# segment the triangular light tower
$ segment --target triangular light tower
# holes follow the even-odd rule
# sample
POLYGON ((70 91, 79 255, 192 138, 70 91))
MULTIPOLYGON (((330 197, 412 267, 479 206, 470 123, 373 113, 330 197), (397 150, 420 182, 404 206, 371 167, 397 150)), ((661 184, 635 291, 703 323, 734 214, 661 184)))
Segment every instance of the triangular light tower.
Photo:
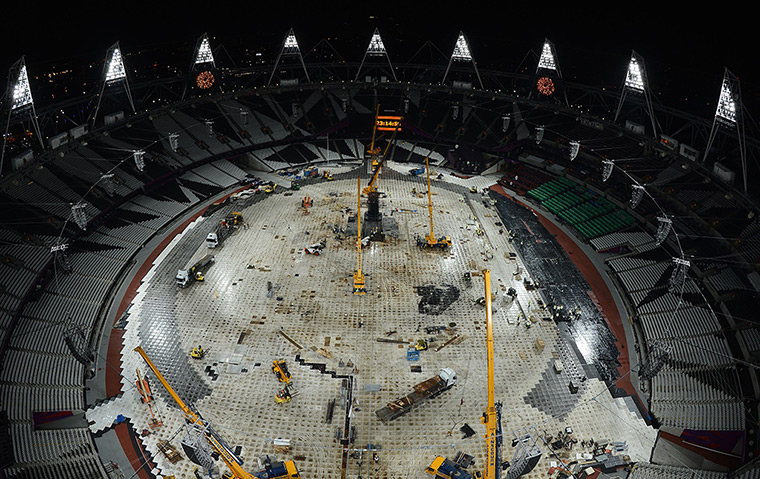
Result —
POLYGON ((462 62, 470 62, 473 67, 481 89, 485 90, 475 62, 472 56, 469 44, 463 32, 460 32, 441 84, 445 83, 445 82, 453 62, 455 61, 462 62))
POLYGON ((11 122, 14 119, 29 120, 31 123, 39 140, 41 148, 45 148, 42 138, 32 96, 31 89, 24 57, 22 57, 9 69, 7 89, 5 97, 10 103, 8 108, 7 117, 3 138, 2 152, 0 150, 0 176, 2 174, 4 163, 5 148, 11 122))
POLYGON ((735 129, 739 143, 739 150, 742 167, 744 192, 747 193, 747 165, 745 137, 743 116, 742 114, 743 106, 741 98, 739 79, 735 76, 725 67, 723 81, 715 115, 704 156, 706 158, 712 147, 715 139, 720 128, 735 129))
POLYGON ((215 68, 215 63, 213 54, 207 34, 205 32, 198 40, 195 50, 194 59, 194 64, 196 67, 210 65, 215 68))
POLYGON ((398 81, 395 72, 395 70, 392 65, 381 37, 377 28, 376 27, 361 63, 354 82, 358 80, 362 72, 367 57, 374 58, 384 57, 386 58, 391 75, 396 82, 398 81))
POLYGON ((645 68, 644 59, 632 49, 632 53, 625 79, 621 91, 620 99, 614 121, 617 122, 626 98, 629 93, 639 96, 643 96, 644 100, 644 110, 646 114, 650 118, 653 135, 656 138, 659 134, 652 104, 652 99, 645 68))
POLYGON ((208 36, 205 32, 197 41, 193 57, 193 62, 189 70, 189 77, 188 81, 191 87, 203 92, 209 90, 219 83, 217 78, 218 74, 213 53, 208 36))
POLYGON ((98 102, 92 116, 92 122, 94 124, 102 102, 106 88, 111 88, 122 84, 133 112, 136 112, 128 80, 126 70, 119 44, 119 42, 115 42, 108 50, 106 54, 106 60, 103 71, 100 92, 98 96, 98 102))
MULTIPOLYGON (((310 82, 309 75, 293 29, 291 28, 288 32, 267 83, 267 87, 271 84, 273 78, 283 57, 297 57, 303 69, 307 83, 310 82)), ((297 83, 297 79, 287 81, 297 83)))
POLYGON ((553 43, 546 38, 542 50, 536 70, 533 82, 537 93, 544 98, 556 98, 560 90, 564 100, 565 105, 569 105, 563 86, 562 76, 555 47, 553 43))

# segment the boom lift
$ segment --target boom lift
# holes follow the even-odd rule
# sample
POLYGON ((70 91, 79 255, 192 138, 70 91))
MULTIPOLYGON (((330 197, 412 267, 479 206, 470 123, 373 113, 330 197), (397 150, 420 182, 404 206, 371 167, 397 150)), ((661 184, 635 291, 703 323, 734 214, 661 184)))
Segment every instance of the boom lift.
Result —
POLYGON ((169 384, 142 348, 138 346, 134 350, 138 352, 179 407, 183 414, 187 423, 200 428, 208 444, 226 464, 230 472, 230 477, 234 479, 300 479, 300 475, 293 461, 271 462, 266 470, 255 473, 249 473, 242 467, 243 461, 238 457, 224 440, 200 414, 194 407, 186 405, 169 384))
POLYGON ((430 182, 429 163, 429 159, 427 156, 425 162, 426 166, 428 199, 429 201, 429 233, 423 241, 422 238, 418 238, 417 245, 422 248, 436 248, 445 249, 451 246, 451 240, 449 236, 443 236, 439 238, 435 238, 434 231, 433 212, 430 182))
MULTIPOLYGON (((494 357, 493 346, 493 326, 491 304, 490 270, 486 269, 483 273, 485 287, 487 334, 487 408, 480 420, 487 426, 485 436, 487 449, 485 470, 481 476, 485 479, 499 479, 501 470, 501 450, 502 442, 501 419, 501 402, 495 403, 494 357)), ((466 470, 472 462, 466 459, 472 457, 460 452, 453 461, 438 455, 425 471, 436 478, 447 479, 471 479, 474 475, 466 470)))

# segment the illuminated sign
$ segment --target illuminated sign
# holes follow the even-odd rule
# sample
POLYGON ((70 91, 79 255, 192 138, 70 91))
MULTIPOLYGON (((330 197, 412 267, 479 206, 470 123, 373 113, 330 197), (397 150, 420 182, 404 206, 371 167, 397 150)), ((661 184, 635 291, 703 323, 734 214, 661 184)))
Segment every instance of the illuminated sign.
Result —
POLYGON ((392 131, 401 130, 401 123, 402 117, 398 116, 378 116, 376 119, 376 129, 379 131, 392 131))

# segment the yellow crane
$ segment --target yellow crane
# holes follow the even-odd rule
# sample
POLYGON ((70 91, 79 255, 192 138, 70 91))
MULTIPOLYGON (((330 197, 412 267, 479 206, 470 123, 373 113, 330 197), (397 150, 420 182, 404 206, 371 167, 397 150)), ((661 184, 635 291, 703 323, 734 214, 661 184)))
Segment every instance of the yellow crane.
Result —
POLYGON ((433 210, 432 203, 429 166, 429 157, 426 157, 425 161, 426 167, 427 184, 429 215, 429 232, 424 241, 420 238, 418 238, 418 246, 422 248, 439 248, 444 249, 450 247, 452 243, 449 236, 443 236, 439 238, 435 238, 434 231, 433 210))
POLYGON ((364 274, 362 272, 362 241, 361 218, 361 181, 360 177, 357 177, 357 269, 353 276, 354 281, 353 292, 354 295, 362 295, 366 294, 366 290, 364 274))
POLYGON ((395 128, 386 146, 385 150, 382 151, 382 155, 380 155, 381 147, 374 147, 374 131, 373 136, 372 144, 369 151, 373 152, 372 153, 373 175, 370 180, 369 184, 364 189, 362 193, 369 196, 369 194, 377 191, 376 182, 384 162, 389 149, 394 140, 397 133, 400 129, 400 123, 395 128))
MULTIPOLYGON (((501 459, 500 455, 502 439, 501 422, 501 403, 495 403, 494 357, 493 346, 493 326, 491 298, 490 270, 486 269, 482 274, 485 284, 486 317, 487 327, 487 407, 481 418, 486 427, 486 433, 484 437, 486 441, 486 462, 482 477, 486 479, 499 479, 501 470, 501 459)), ((473 475, 466 471, 472 457, 459 452, 454 461, 438 455, 427 468, 426 472, 438 478, 447 479, 471 479, 473 475)))
POLYGON ((232 450, 223 439, 213 428, 209 422, 204 419, 197 410, 186 405, 163 376, 141 346, 137 346, 134 350, 142 357, 158 379, 182 411, 186 421, 190 425, 199 427, 202 431, 208 444, 226 464, 230 472, 228 477, 236 479, 300 479, 300 475, 293 461, 273 462, 267 470, 256 473, 249 473, 242 467, 243 461, 232 450))

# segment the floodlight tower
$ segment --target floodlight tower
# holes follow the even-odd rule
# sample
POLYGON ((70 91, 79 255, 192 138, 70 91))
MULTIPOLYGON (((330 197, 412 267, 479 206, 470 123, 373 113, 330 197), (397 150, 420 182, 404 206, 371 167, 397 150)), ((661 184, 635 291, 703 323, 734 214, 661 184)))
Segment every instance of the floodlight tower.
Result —
MULTIPOLYGON (((553 43, 547 39, 545 39, 535 74, 536 81, 535 82, 536 91, 543 96, 550 97, 554 95, 558 86, 562 81, 562 75, 557 56, 555 47, 553 43)), ((565 105, 569 107, 569 102, 563 87, 562 89, 565 105)))
POLYGON ((106 87, 111 87, 119 84, 123 85, 130 105, 134 114, 135 110, 136 112, 133 100, 127 77, 125 65, 123 61, 119 42, 115 42, 108 50, 106 54, 106 60, 103 71, 100 91, 98 97, 98 102, 92 116, 92 123, 95 124, 96 118, 99 111, 106 87))
POLYGON ((381 37, 377 28, 376 27, 358 70, 354 81, 358 80, 365 62, 368 56, 373 57, 385 57, 388 63, 394 81, 398 81, 392 64, 381 37))
POLYGON ((307 82, 311 82, 310 81, 307 69, 292 27, 288 32, 284 41, 281 49, 273 68, 266 86, 270 86, 272 80, 280 62, 283 57, 292 57, 297 56, 305 74, 307 82))
POLYGON ((485 90, 475 62, 471 54, 469 44, 463 32, 460 32, 457 40, 441 84, 445 83, 448 74, 452 64, 454 61, 467 62, 471 63, 475 71, 481 89, 485 90))
POLYGON ((44 148, 44 144, 42 138, 32 96, 24 57, 22 56, 17 62, 13 64, 9 70, 6 95, 4 96, 9 103, 6 125, 4 131, 2 149, 0 152, 0 176, 2 175, 4 160, 5 148, 11 121, 14 118, 28 118, 31 122, 42 148, 44 148))
POLYGON ((718 131, 721 127, 731 129, 735 129, 739 143, 739 149, 742 167, 744 192, 747 193, 747 164, 744 125, 742 112, 743 106, 741 98, 739 79, 730 72, 728 68, 724 68, 724 76, 719 99, 713 123, 703 158, 706 158, 710 151, 718 131))
MULTIPOLYGON (((217 73, 215 61, 209 39, 205 32, 196 42, 192 63, 188 71, 188 84, 192 87, 199 89, 201 91, 205 91, 210 89, 218 82, 215 73, 217 73)), ((183 95, 183 99, 187 89, 187 85, 183 95)))
POLYGON ((620 99, 614 120, 617 123, 624 102, 628 93, 632 93, 636 95, 643 95, 645 103, 645 112, 650 118, 653 133, 653 137, 657 138, 658 130, 653 108, 651 94, 649 87, 643 58, 632 49, 632 53, 627 72, 621 91, 620 99))

